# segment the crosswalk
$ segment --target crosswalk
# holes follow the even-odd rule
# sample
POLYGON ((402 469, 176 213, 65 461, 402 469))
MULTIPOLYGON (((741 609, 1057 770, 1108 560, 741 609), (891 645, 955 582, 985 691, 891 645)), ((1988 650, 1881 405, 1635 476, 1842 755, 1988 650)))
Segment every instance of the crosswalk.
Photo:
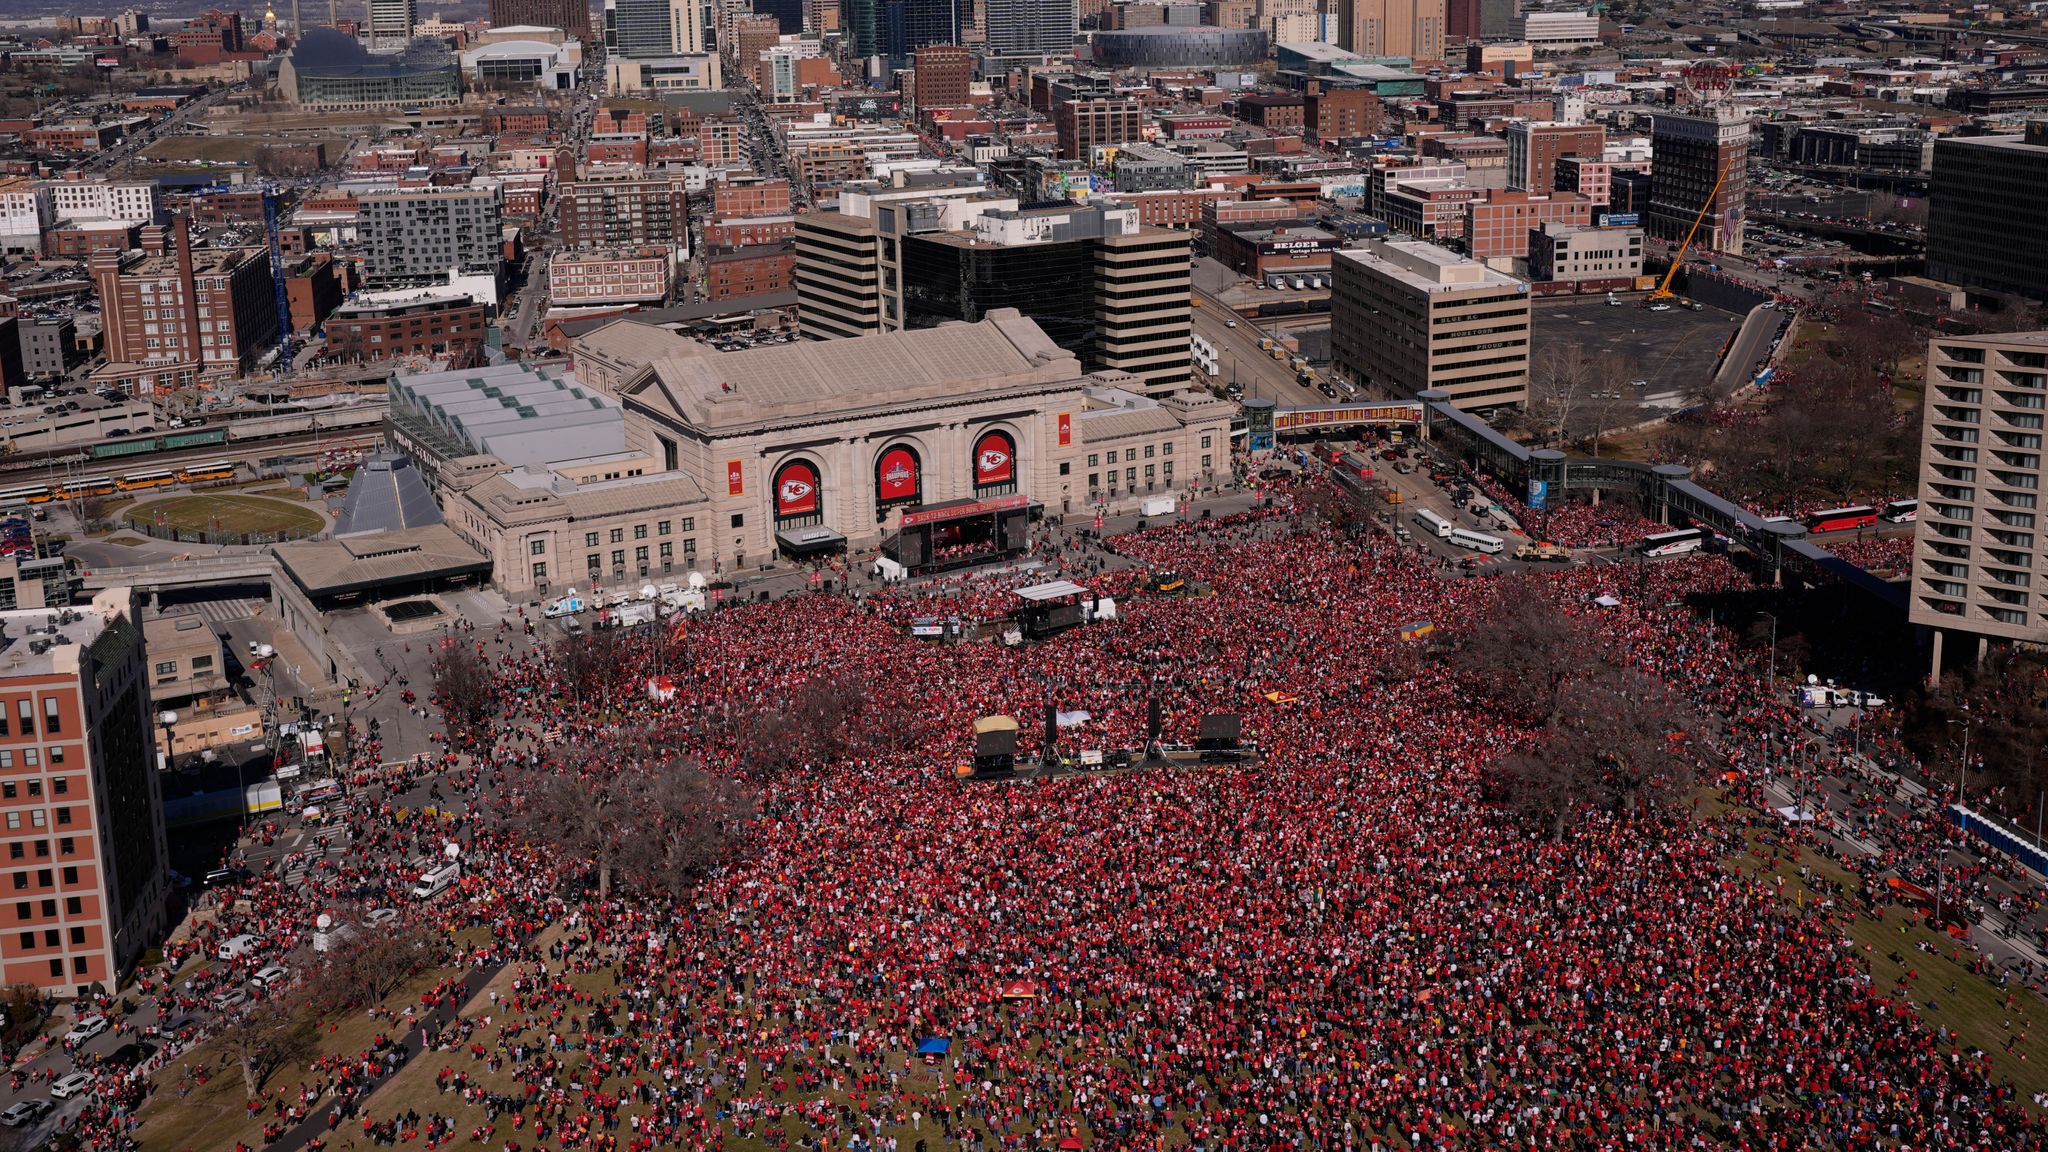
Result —
POLYGON ((250 619, 256 608, 267 603, 259 598, 237 598, 231 599, 203 601, 196 606, 201 617, 211 625, 223 625, 250 619))

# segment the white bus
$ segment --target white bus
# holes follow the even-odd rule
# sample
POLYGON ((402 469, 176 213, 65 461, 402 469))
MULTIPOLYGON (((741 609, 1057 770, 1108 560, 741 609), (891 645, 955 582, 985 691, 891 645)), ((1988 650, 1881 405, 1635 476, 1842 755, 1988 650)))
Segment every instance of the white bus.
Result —
POLYGON ((1458 528, 1450 533, 1449 538, 1452 544, 1486 554, 1500 553, 1504 547, 1504 541, 1498 537, 1466 529, 1458 528))
POLYGON ((1648 535, 1639 542, 1636 550, 1645 557, 1657 558, 1683 555, 1699 550, 1706 543, 1706 532, 1699 529, 1685 529, 1648 535))
POLYGON ((1420 509, 1415 514, 1412 519, 1428 532, 1440 538, 1450 538, 1454 529, 1452 522, 1428 509, 1420 509))
POLYGON ((1904 499, 1888 503, 1882 510, 1881 519, 1887 522, 1897 524, 1917 522, 1917 499, 1904 499))

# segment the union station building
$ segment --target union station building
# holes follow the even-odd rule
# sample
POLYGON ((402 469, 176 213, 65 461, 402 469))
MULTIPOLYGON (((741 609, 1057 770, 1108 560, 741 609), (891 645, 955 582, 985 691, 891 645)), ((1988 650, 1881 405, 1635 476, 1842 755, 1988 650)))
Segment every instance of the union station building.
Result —
POLYGON ((1149 497, 1206 490, 1229 476, 1232 404, 1193 390, 1151 399, 1137 379, 1120 372, 1083 373, 1076 359, 1015 310, 998 309, 977 323, 723 352, 655 326, 623 320, 577 337, 569 359, 397 377, 391 384, 392 437, 433 486, 447 525, 492 561, 495 583, 512 595, 658 583, 688 572, 729 573, 779 561, 869 551, 915 572, 981 562, 1025 548, 1032 520, 1129 508, 1149 497))

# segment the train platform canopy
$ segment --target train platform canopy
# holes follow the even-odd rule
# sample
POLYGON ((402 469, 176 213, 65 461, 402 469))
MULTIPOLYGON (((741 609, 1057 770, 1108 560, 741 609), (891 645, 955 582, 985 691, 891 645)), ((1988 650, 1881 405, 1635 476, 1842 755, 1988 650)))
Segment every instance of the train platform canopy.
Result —
POLYGON ((1087 595, 1087 589, 1071 581, 1061 580, 1017 589, 1015 594, 1023 599, 1034 602, 1045 602, 1072 596, 1087 595))
POLYGON ((422 527, 443 522, 440 509, 412 461, 400 453, 373 455, 357 468, 351 481, 347 500, 335 523, 334 536, 343 537, 370 532, 422 527))

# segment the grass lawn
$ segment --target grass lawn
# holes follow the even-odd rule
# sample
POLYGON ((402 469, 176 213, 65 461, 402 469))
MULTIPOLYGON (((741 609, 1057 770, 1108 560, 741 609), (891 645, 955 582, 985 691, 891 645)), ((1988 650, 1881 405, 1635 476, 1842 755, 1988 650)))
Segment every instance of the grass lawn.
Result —
POLYGON ((152 526, 161 512, 170 526, 181 531, 221 531, 233 533, 281 533, 294 536, 310 535, 321 530, 325 522, 319 515, 294 504, 270 498, 230 493, 198 494, 147 501, 125 512, 123 519, 140 526, 152 526))
MULTIPOLYGON (((238 1140, 260 1147, 262 1122, 249 1120, 245 1105, 247 1097, 240 1069, 220 1041, 208 1041, 180 1056, 155 1074, 156 1090, 139 1114, 143 1125, 135 1134, 143 1147, 171 1152, 211 1152, 232 1147, 238 1140), (178 1089, 186 1068, 208 1072, 205 1084, 194 1084, 181 1099, 178 1089)), ((321 1055, 361 1052, 379 1032, 396 1036, 407 1025, 387 1018, 374 1019, 359 1009, 323 1018, 320 1045, 321 1055)), ((442 969, 429 969, 410 980, 385 1000, 385 1007, 395 1013, 417 1003, 420 995, 446 974, 442 969)), ((293 1092, 302 1077, 296 1069, 286 1068, 273 1075, 266 1088, 293 1092)), ((200 970, 196 963, 179 978, 200 970)))
MULTIPOLYGON (((1754 875, 1775 875, 1784 879, 1781 896, 1856 943, 1869 969, 1873 993, 1910 999, 1928 1025, 1950 1028, 1958 1046, 1974 1046, 1987 1052, 1995 1076, 2009 1078, 2024 1100, 2048 1088, 2048 1049, 2034 1024, 2048 1021, 2048 1008, 2033 991, 2014 985, 2014 1010, 2005 1010, 2006 991, 1998 987, 1995 976, 1974 975, 1967 967, 1973 955, 1953 940, 1924 926, 1905 908, 1887 905, 1877 917, 1861 915, 1830 899, 1840 892, 1856 893, 1862 881, 1827 858, 1807 849, 1793 862, 1781 847, 1769 865, 1751 855, 1728 861, 1731 868, 1754 875), (2026 1040, 2005 1053, 2006 1040, 2016 1033, 2027 1033, 2026 1040), (1934 950, 1919 950, 1923 941, 1934 950), (1802 864, 1809 875, 1799 876, 1802 864)), ((1751 845, 1761 844, 1762 832, 1751 832, 1751 845)))

